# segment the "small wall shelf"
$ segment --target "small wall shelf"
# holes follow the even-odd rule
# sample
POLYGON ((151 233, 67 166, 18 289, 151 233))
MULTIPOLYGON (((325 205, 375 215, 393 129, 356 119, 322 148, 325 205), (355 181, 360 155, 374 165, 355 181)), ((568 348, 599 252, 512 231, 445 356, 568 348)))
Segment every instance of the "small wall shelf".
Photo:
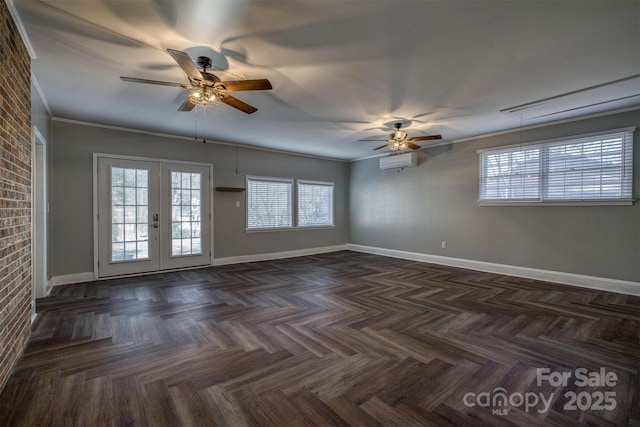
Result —
POLYGON ((215 187, 216 191, 225 192, 241 192, 245 191, 245 188, 239 187, 215 187))

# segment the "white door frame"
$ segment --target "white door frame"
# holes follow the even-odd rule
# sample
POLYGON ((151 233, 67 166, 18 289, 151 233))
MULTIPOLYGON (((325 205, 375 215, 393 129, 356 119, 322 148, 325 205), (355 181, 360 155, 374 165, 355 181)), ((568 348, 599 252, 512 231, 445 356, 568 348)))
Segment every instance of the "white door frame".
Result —
MULTIPOLYGON (((167 163, 197 166, 208 168, 210 179, 209 197, 210 223, 209 243, 210 261, 209 265, 213 266, 214 255, 213 251, 214 247, 214 243, 213 206, 214 200, 213 193, 214 189, 213 176, 213 164, 209 163, 202 163, 176 160, 120 155, 101 153, 93 153, 93 257, 94 261, 93 272, 94 280, 102 280, 111 279, 115 277, 99 278, 99 244, 98 237, 99 233, 98 216, 99 203, 98 198, 98 158, 107 158, 119 160, 129 160, 147 162, 167 163)), ((133 277, 141 274, 132 274, 133 277)), ((204 252, 208 248, 203 248, 204 252)), ((118 277, 125 277, 126 275, 118 277)))
POLYGON ((48 254, 47 250, 48 222, 47 218, 48 210, 47 202, 48 198, 47 183, 47 160, 46 139, 36 125, 32 125, 32 189, 31 193, 32 203, 31 221, 32 231, 32 295, 33 303, 31 315, 35 315, 35 299, 47 296, 49 288, 48 271, 48 254))

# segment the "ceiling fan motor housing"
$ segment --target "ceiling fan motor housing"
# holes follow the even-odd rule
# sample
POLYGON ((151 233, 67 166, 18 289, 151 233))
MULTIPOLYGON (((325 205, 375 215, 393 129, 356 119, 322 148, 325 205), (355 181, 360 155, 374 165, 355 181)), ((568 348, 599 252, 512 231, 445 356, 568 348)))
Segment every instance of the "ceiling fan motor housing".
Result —
POLYGON ((211 58, 204 56, 199 56, 197 59, 197 64, 206 71, 207 68, 211 68, 212 66, 212 62, 211 58))

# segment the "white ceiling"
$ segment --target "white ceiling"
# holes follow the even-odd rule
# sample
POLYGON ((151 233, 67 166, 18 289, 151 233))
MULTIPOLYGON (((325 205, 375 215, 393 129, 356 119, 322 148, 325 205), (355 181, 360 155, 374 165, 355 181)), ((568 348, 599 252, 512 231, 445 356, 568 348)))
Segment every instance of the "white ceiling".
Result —
POLYGON ((356 159, 379 153, 370 150, 384 143, 358 140, 385 137, 400 120, 411 137, 438 133, 448 142, 537 123, 640 105, 640 1, 504 1, 308 0, 304 1, 176 0, 94 0, 60 1, 7 0, 13 5, 34 52, 32 71, 54 117, 191 137, 205 133, 208 139, 342 159, 356 159), (211 57, 222 81, 245 77, 270 79, 273 91, 235 92, 235 96, 259 109, 250 116, 225 105, 192 112, 176 112, 187 93, 181 88, 122 82, 120 76, 188 83, 186 76, 165 49, 170 48, 185 51, 194 59, 202 55, 211 57), (541 101, 540 105, 509 114, 500 110, 541 101))

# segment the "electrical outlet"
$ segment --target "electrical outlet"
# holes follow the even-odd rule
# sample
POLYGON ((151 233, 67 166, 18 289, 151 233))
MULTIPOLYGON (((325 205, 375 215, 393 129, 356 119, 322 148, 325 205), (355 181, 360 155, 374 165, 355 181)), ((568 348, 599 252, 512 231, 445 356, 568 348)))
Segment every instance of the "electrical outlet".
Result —
POLYGON ((238 208, 240 208, 240 201, 236 201, 235 203, 235 207, 238 208))
POLYGON ((443 249, 447 247, 447 243, 446 241, 442 241, 441 244, 441 248, 443 248, 443 249))

